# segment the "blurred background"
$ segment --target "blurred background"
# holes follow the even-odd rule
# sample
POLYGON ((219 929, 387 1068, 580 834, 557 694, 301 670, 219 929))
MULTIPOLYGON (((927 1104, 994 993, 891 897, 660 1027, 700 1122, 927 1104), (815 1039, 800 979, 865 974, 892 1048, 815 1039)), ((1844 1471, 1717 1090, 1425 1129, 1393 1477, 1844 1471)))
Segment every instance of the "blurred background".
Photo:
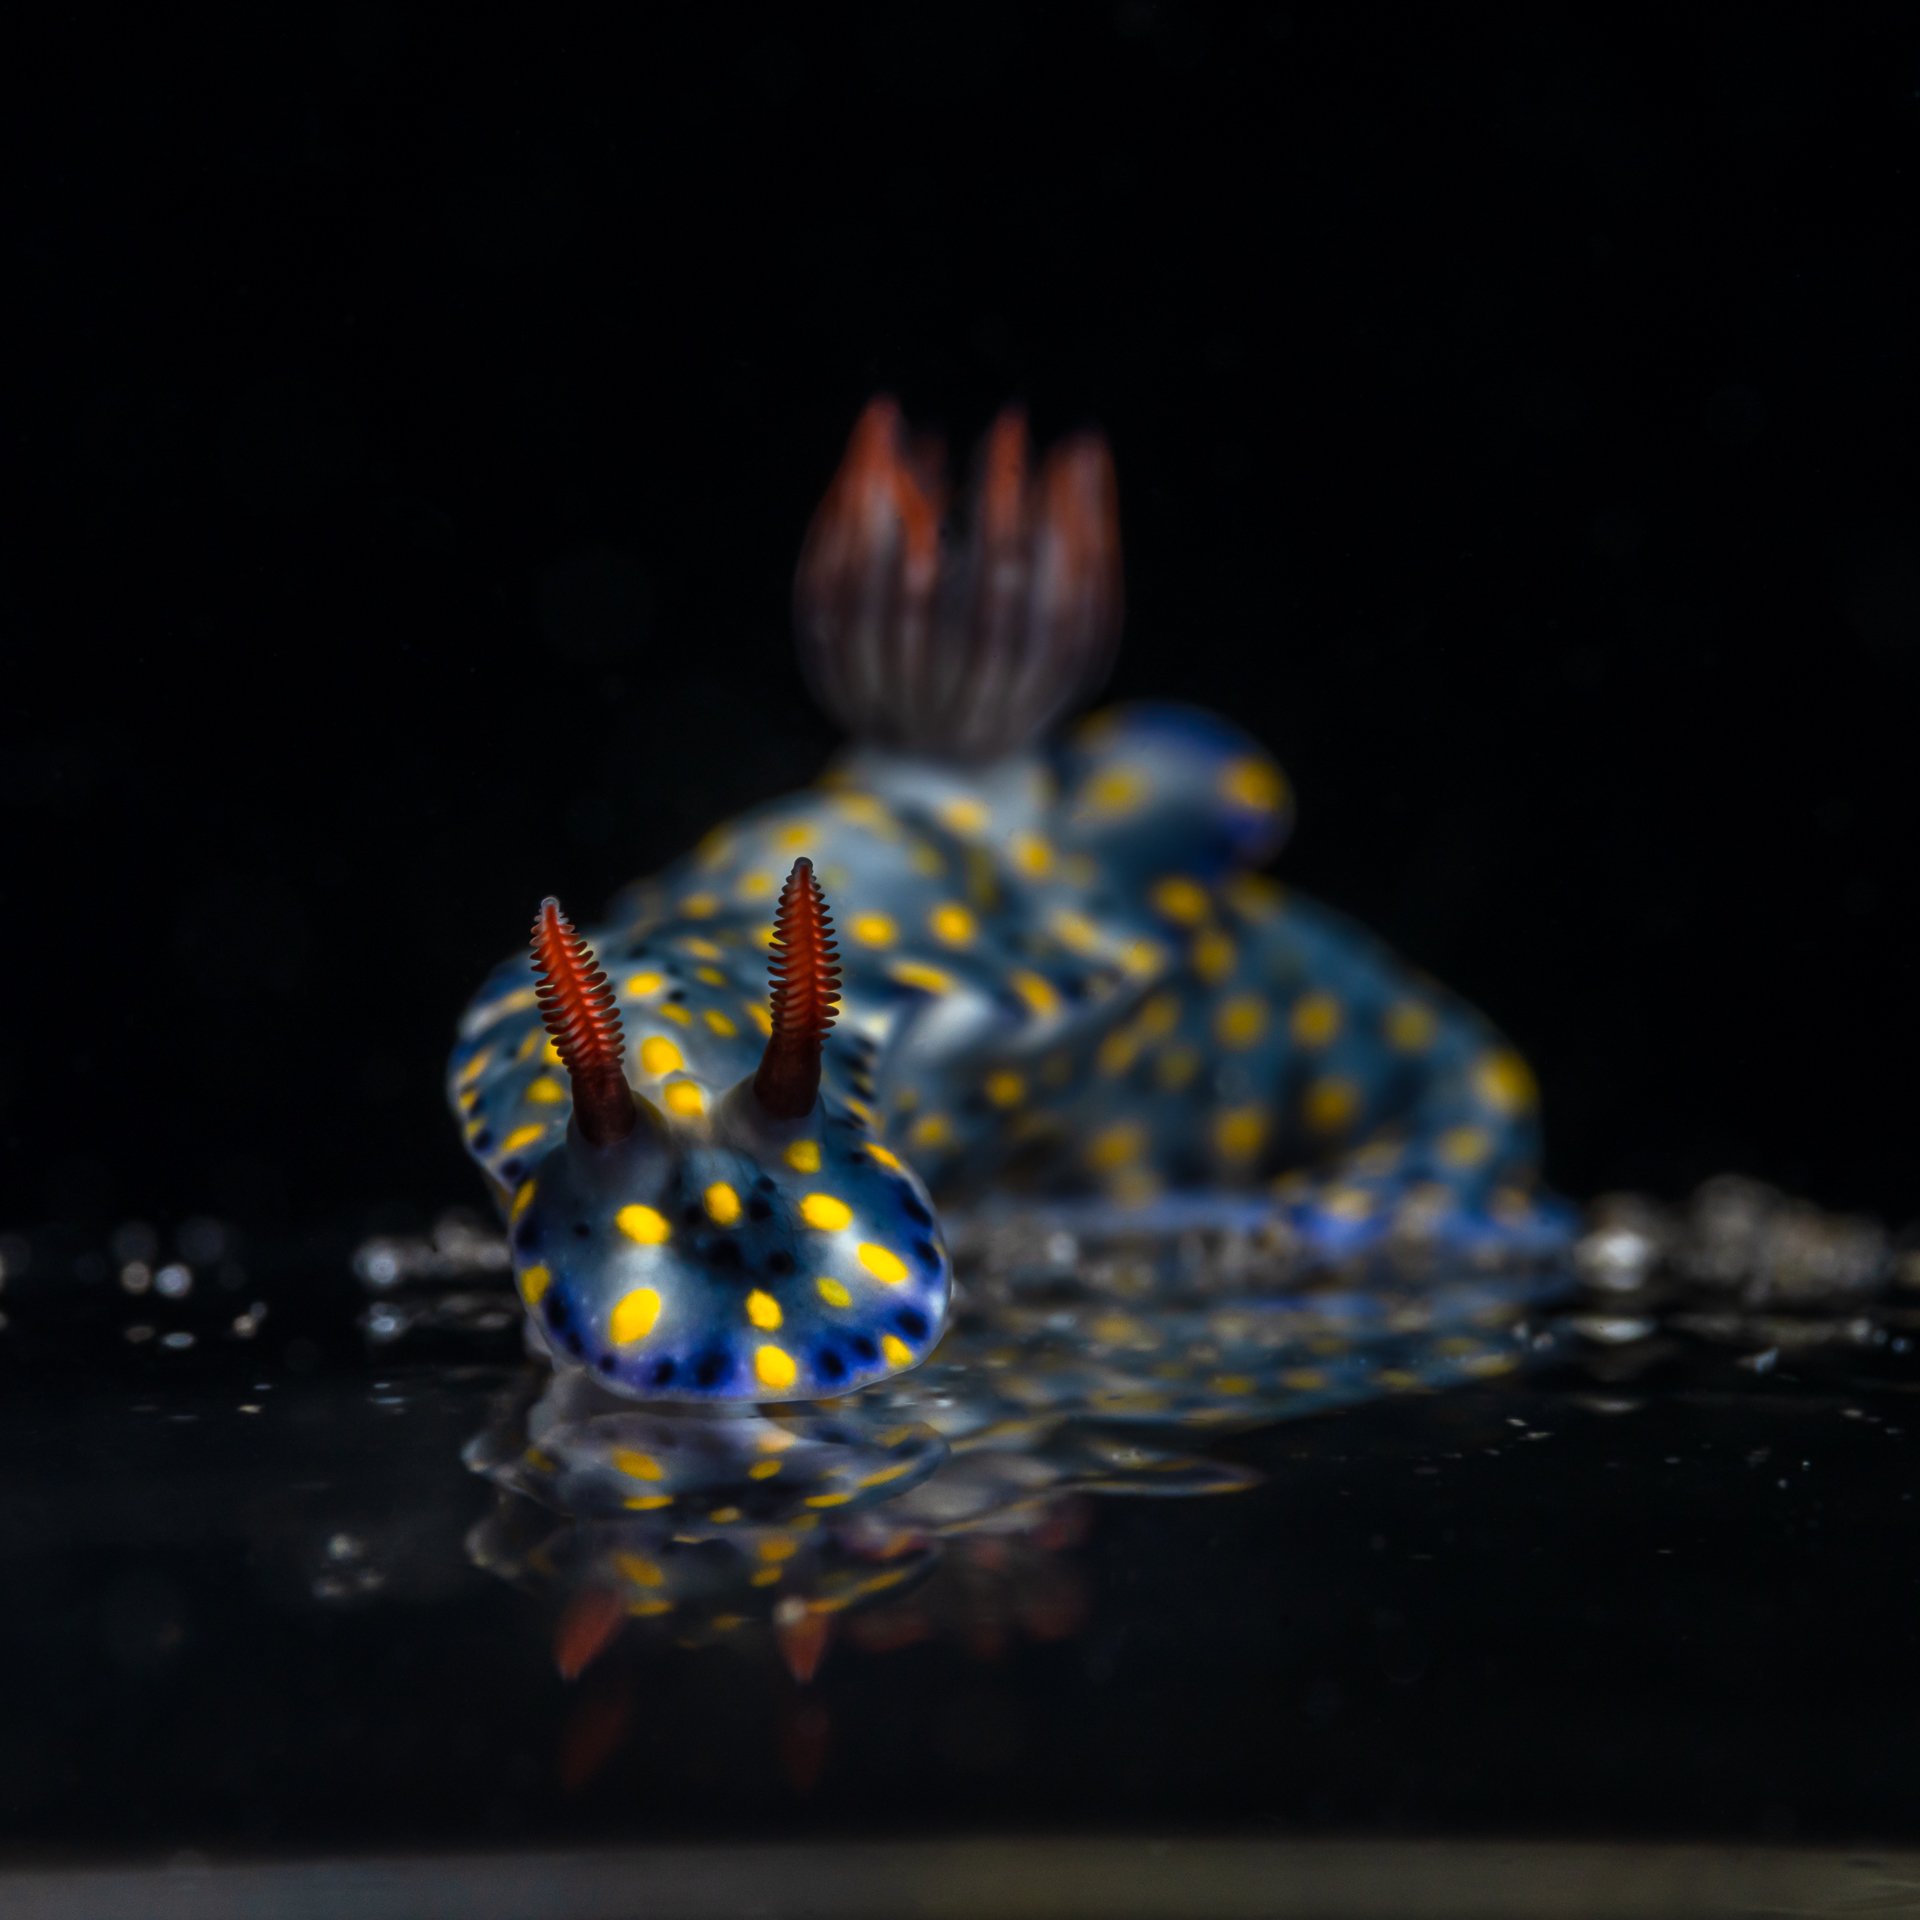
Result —
POLYGON ((964 445, 1007 397, 1026 399, 1041 437, 1097 422, 1119 460, 1131 614, 1115 691, 1223 707, 1278 750, 1302 804, 1283 877, 1348 909, 1493 1013, 1535 1059, 1546 1093, 1551 1176, 1578 1196, 1624 1182, 1670 1192, 1727 1165, 1898 1217, 1913 1213, 1915 993, 1900 901, 1914 849, 1913 708, 1920 685, 1920 19, 1907 7, 1478 17, 1425 8, 1180 8, 1103 6, 644 12, 615 25, 529 14, 499 28, 392 6, 338 6, 303 24, 229 14, 201 35, 154 16, 23 45, 6 250, 12 498, 0 584, 8 672, 0 705, 0 1225, 219 1211, 255 1226, 403 1222, 481 1194, 441 1105, 440 1068, 461 1003, 551 890, 583 914, 732 811, 808 778, 834 742, 801 693, 787 627, 791 563, 859 405, 880 388, 964 445))

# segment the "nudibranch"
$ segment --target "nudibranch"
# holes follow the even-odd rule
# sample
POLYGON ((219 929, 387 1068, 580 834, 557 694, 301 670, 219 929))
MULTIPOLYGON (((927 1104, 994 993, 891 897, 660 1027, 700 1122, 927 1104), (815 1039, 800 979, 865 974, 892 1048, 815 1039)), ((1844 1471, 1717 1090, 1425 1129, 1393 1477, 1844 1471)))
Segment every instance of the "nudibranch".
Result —
POLYGON ((1004 414, 988 435, 964 511, 949 513, 939 448, 910 438, 892 402, 869 405, 804 545, 795 589, 802 662, 818 698, 855 738, 815 785, 718 828, 662 876, 627 891, 587 937, 544 902, 528 953, 499 968, 464 1017, 449 1084, 469 1147, 499 1194, 529 1324, 552 1359, 633 1398, 739 1403, 835 1396, 919 1364, 940 1339, 952 1286, 940 1211, 986 1201, 1145 1234, 1213 1224, 1271 1226, 1311 1259, 1403 1242, 1497 1250, 1563 1238, 1564 1215, 1534 1190, 1538 1115, 1528 1066, 1483 1018, 1347 921, 1257 873, 1286 837, 1291 793, 1277 764, 1233 723, 1175 705, 1123 706, 1050 739, 1049 728, 1105 677, 1121 622, 1120 552, 1112 460, 1097 435, 1070 437, 1034 466, 1021 416, 1004 414))

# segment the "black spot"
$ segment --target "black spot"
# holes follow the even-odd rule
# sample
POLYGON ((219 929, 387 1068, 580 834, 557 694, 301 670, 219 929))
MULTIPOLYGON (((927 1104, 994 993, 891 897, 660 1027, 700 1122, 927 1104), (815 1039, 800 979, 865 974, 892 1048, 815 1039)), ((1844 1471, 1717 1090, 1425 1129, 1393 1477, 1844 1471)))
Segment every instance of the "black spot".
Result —
POLYGON ((937 1252, 932 1242, 926 1239, 917 1239, 912 1246, 912 1250, 918 1261, 927 1266, 936 1265, 938 1260, 937 1252))
POLYGON ((932 1227, 933 1215, 912 1190, 902 1183, 900 1187, 900 1204, 907 1217, 923 1227, 932 1227))
POLYGON ((771 1192, 775 1190, 776 1183, 773 1177, 764 1173, 756 1177, 754 1184, 756 1191, 763 1192, 771 1192))
POLYGON ((910 1307, 899 1310, 895 1315, 895 1324, 901 1332, 911 1339, 924 1339, 929 1331, 929 1323, 925 1315, 918 1310, 910 1307))
POLYGON ((747 1203, 747 1210, 749 1217, 757 1221, 764 1221, 771 1217, 773 1209, 770 1203, 761 1195, 755 1195, 750 1197, 747 1203))
POLYGON ((768 1272, 774 1275, 784 1277, 794 1272, 795 1264, 793 1257, 784 1250, 775 1250, 767 1256, 766 1264, 768 1272))
POLYGON ((614 1357, 609 1354, 600 1357, 596 1363, 597 1370, 606 1375, 613 1375, 616 1364, 614 1357))
POLYGON ((836 1382, 844 1379, 847 1372, 846 1361, 836 1348, 824 1347, 816 1353, 815 1366, 818 1375, 823 1379, 836 1382))
POLYGON ((518 1183, 524 1170, 523 1163, 517 1158, 512 1158, 503 1162, 499 1170, 500 1177, 510 1183, 518 1183))
POLYGON ((736 1240, 726 1236, 715 1236, 700 1246, 698 1250, 703 1258, 716 1268, 739 1270, 744 1264, 742 1251, 736 1240))
POLYGON ((692 1369, 694 1382, 698 1387, 710 1389, 720 1384, 731 1370, 731 1356, 723 1350, 708 1349, 694 1359, 692 1369))
POLYGON ((577 1358, 584 1358, 584 1342, 580 1333, 570 1327, 560 1333, 561 1343, 577 1358))
POLYGON ((575 1237, 583 1240, 592 1238, 592 1229, 589 1223, 583 1220, 574 1222, 571 1231, 575 1237))
POLYGON ((514 1234, 514 1245, 523 1251, 532 1249, 538 1242, 540 1235, 539 1221, 529 1216, 516 1227, 514 1234))
POLYGON ((664 1387, 672 1382, 675 1372, 675 1362, 670 1358, 663 1357, 654 1361, 648 1370, 647 1378, 649 1384, 655 1387, 664 1387))
POLYGON ((676 987, 668 992, 665 997, 667 1001, 675 1003, 685 1002, 686 994, 684 989, 676 987))
POLYGON ((681 1207, 681 1224, 690 1226, 697 1225, 706 1217, 703 1207, 697 1202, 690 1202, 681 1207))
POLYGON ((473 1136, 472 1145, 475 1150, 483 1152, 491 1148, 493 1141, 492 1130, 484 1128, 473 1136))
POLYGON ((542 1303, 543 1315, 549 1327, 557 1331, 565 1325, 568 1315, 564 1299, 558 1290, 550 1288, 542 1303))
POLYGON ((857 1334, 850 1337, 848 1343, 855 1356, 863 1362, 870 1363, 878 1359, 878 1348, 873 1339, 863 1334, 857 1334))

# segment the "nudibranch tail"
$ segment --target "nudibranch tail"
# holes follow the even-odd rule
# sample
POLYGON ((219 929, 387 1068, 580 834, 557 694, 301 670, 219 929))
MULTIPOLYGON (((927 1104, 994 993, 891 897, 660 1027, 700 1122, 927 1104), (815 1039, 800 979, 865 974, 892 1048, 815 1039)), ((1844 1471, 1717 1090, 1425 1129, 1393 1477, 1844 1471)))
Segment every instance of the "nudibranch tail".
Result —
POLYGON ((1093 691, 1108 671, 1122 615, 1117 497, 1110 454, 1098 434, 1079 434, 1053 449, 1034 475, 1023 413, 1004 410, 984 441, 963 528, 947 524, 937 445, 909 442, 896 403, 880 397, 863 410, 838 473, 807 535, 796 577, 795 606, 804 666, 822 703, 859 737, 964 760, 992 759, 1024 747, 1071 703, 1093 691))
POLYGON ((801 1119, 811 1111, 818 1096, 824 1040, 838 1012, 841 975, 831 920, 810 859, 797 858, 783 887, 776 910, 770 970, 771 1033, 752 1084, 761 1109, 776 1119, 801 1119))
POLYGON ((536 996, 544 1024, 571 1082, 575 1123, 583 1137, 596 1146, 626 1138, 636 1126, 638 1111, 623 1071, 623 1029, 612 986, 587 943, 564 916, 556 899, 549 897, 542 901, 531 935, 533 963, 540 980, 536 996))

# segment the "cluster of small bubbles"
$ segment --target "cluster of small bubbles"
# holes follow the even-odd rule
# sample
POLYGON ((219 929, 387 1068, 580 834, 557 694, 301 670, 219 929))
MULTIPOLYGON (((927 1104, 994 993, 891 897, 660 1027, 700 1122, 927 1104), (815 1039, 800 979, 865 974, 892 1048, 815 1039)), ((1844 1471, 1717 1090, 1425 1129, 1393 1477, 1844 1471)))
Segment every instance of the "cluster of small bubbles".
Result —
POLYGON ((1576 1267, 1591 1287, 1615 1293, 1635 1293, 1662 1278, 1717 1291, 1737 1292, 1744 1302, 1815 1303, 1881 1286, 1896 1272, 1893 1244, 1886 1227, 1871 1219, 1832 1213, 1743 1176, 1721 1175, 1702 1184, 1687 1202, 1675 1209, 1636 1195, 1605 1195, 1590 1208, 1587 1228, 1575 1250, 1576 1267))
POLYGON ((342 1531, 330 1535, 323 1547, 324 1564, 310 1585, 315 1599, 335 1603, 353 1601, 379 1592, 386 1584, 385 1572, 371 1563, 366 1542, 356 1535, 342 1531))
POLYGON ((383 1292, 408 1284, 448 1284, 507 1273, 511 1256, 502 1234, 461 1209, 442 1214, 427 1235, 370 1237, 355 1250, 351 1264, 358 1280, 371 1291, 383 1292))

